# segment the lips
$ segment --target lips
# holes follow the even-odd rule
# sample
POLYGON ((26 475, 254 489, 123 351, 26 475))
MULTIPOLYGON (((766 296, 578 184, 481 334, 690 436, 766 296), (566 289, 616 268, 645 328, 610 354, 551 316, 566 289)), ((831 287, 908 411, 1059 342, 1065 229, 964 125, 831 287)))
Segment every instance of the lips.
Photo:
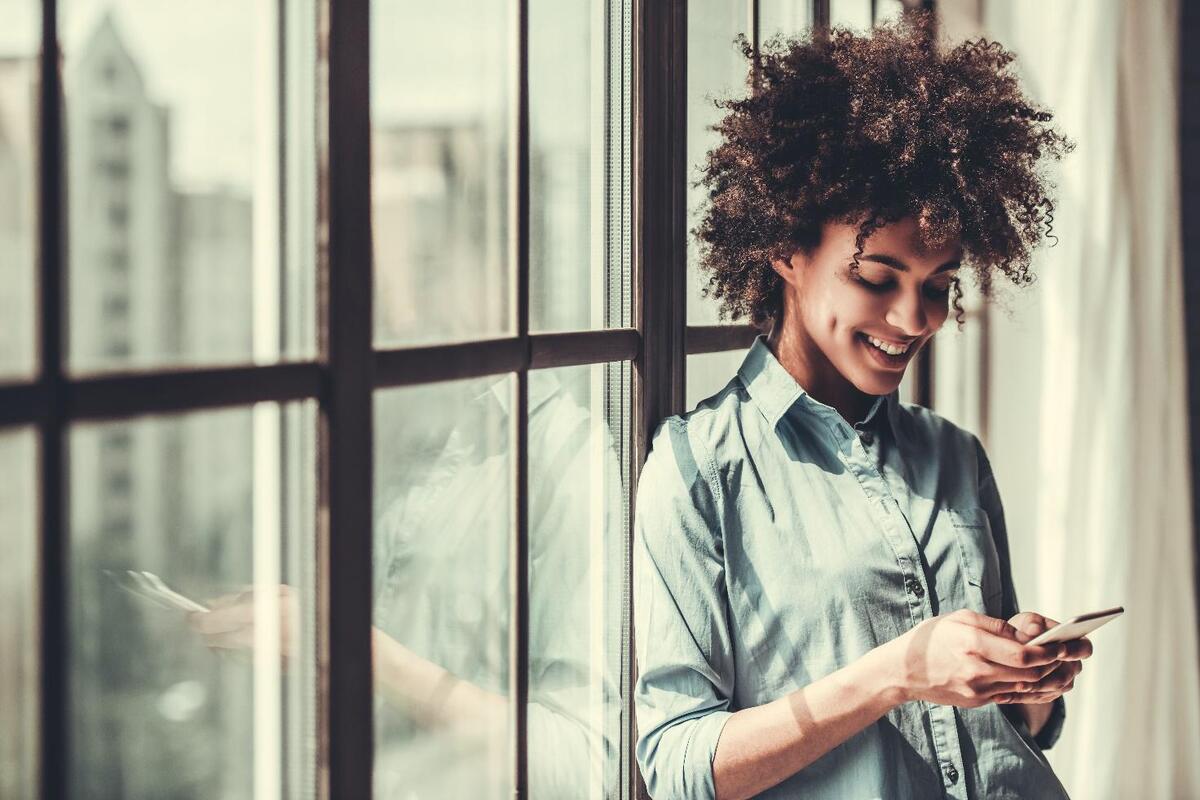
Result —
POLYGON ((915 345, 910 343, 909 347, 904 353, 894 356, 881 350, 870 342, 865 333, 858 332, 855 337, 868 352, 871 359, 879 366, 888 370, 894 371, 903 369, 916 350, 915 345))

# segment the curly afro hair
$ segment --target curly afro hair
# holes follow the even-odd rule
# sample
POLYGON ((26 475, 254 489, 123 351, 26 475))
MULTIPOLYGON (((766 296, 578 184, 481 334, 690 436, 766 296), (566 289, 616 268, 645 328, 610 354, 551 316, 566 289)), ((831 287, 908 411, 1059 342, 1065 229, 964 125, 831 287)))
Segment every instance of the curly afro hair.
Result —
MULTIPOLYGON (((746 97, 716 101, 728 113, 712 128, 723 136, 720 144, 710 151, 698 185, 709 189, 698 226, 692 231, 700 241, 700 267, 709 274, 704 293, 721 301, 721 318, 746 318, 761 329, 782 313, 782 280, 769 264, 819 244, 823 222, 839 222, 859 225, 851 270, 857 271, 865 240, 880 226, 913 216, 922 245, 937 250, 958 236, 965 259, 985 297, 991 298, 993 270, 999 270, 1018 286, 1031 283, 1030 256, 1044 234, 1052 239, 1053 204, 1047 195, 1050 185, 1037 168, 1044 155, 1059 159, 1075 145, 1048 125, 1053 115, 1028 101, 1008 66, 1015 56, 997 43, 982 38, 939 50, 932 14, 920 10, 864 35, 839 27, 791 39, 772 37, 757 56, 742 34, 736 41, 750 64, 746 97)), ((963 325, 962 290, 957 278, 952 285, 957 324, 963 325)))

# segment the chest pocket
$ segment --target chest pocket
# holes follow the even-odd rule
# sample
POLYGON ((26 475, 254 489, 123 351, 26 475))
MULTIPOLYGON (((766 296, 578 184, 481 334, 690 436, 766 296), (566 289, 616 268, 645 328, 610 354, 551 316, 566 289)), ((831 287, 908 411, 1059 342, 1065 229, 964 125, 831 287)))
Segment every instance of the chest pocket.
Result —
POLYGON ((983 507, 971 506, 958 509, 947 509, 957 540, 962 572, 965 578, 968 604, 971 609, 989 616, 998 616, 1001 612, 1001 598, 1002 588, 998 556, 988 517, 983 507))

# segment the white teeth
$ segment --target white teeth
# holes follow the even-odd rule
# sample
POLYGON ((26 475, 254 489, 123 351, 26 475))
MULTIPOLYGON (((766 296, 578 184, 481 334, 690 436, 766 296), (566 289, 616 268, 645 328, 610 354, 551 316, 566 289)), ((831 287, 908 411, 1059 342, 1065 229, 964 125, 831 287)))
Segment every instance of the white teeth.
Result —
POLYGON ((885 352, 893 356, 902 354, 907 351, 908 346, 900 347, 886 343, 874 337, 868 335, 867 338, 869 342, 885 352))

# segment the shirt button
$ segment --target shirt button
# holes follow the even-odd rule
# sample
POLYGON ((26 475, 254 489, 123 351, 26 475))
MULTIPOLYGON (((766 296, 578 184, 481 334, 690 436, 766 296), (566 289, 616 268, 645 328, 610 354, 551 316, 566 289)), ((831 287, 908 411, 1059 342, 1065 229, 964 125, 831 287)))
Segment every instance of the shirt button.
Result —
POLYGON ((924 597, 924 590, 919 581, 912 578, 907 578, 906 583, 907 589, 918 598, 924 597))
POLYGON ((947 764, 945 768, 945 774, 947 778, 952 784, 957 782, 959 775, 953 764, 947 764))

